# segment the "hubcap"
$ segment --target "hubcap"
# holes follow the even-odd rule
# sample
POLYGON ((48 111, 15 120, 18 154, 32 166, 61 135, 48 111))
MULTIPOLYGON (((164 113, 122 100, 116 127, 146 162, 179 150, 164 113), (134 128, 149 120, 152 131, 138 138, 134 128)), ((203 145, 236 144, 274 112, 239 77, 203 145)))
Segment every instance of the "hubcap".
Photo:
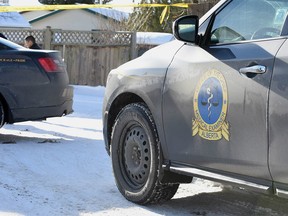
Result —
POLYGON ((129 182, 135 186, 142 186, 146 181, 149 174, 150 164, 150 148, 148 144, 148 139, 146 134, 142 127, 137 126, 132 128, 127 132, 124 143, 124 168, 128 178, 129 182))

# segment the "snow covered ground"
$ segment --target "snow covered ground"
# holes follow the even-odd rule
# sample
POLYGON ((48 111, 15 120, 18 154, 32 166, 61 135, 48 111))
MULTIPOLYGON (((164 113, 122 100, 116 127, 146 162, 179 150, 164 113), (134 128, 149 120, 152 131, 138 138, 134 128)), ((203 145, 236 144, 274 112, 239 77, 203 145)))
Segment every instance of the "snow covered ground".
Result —
POLYGON ((273 198, 241 190, 223 189, 222 185, 199 179, 194 180, 194 184, 182 185, 173 199, 161 205, 139 206, 125 200, 118 191, 115 185, 112 172, 110 159, 105 152, 102 133, 101 111, 104 87, 75 86, 74 113, 65 117, 57 118, 52 118, 42 122, 26 122, 13 125, 6 125, 0 130, 0 216, 7 215, 39 215, 43 216, 66 215, 72 216, 77 215, 103 215, 110 216, 139 215, 143 216, 147 215, 204 215, 220 216, 227 215, 288 215, 287 199, 273 198))

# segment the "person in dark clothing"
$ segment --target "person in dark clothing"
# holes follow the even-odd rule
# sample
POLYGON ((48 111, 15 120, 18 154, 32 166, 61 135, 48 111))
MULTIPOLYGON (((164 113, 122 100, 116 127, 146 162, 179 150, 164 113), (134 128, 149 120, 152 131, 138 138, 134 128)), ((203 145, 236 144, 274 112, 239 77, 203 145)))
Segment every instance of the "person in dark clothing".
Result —
POLYGON ((36 42, 35 38, 31 35, 29 36, 27 36, 24 41, 24 45, 26 48, 33 49, 41 49, 37 43, 36 42))

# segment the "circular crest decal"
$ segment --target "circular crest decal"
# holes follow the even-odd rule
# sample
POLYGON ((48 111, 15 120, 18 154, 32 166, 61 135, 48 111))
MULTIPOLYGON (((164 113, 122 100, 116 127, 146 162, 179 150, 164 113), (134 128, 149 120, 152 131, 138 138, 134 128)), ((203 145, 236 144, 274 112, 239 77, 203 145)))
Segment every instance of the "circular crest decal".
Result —
POLYGON ((194 95, 193 104, 195 117, 192 121, 192 136, 196 136, 198 133, 200 137, 209 140, 220 140, 223 136, 229 142, 229 124, 225 121, 227 113, 228 103, 228 98, 227 87, 225 79, 223 75, 219 71, 215 70, 210 70, 203 75, 200 79, 196 87, 194 95))

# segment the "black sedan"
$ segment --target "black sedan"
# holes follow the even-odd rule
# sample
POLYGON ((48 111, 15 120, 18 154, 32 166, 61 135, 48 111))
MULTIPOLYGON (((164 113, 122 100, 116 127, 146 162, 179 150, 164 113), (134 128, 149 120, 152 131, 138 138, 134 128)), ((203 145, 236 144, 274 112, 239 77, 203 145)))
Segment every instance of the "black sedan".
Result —
POLYGON ((0 38, 0 123, 0 127, 5 123, 13 124, 12 123, 30 120, 44 120, 49 117, 55 117, 65 115, 72 113, 73 95, 73 87, 69 85, 69 80, 65 65, 60 56, 59 52, 55 51, 41 50, 30 50, 4 39, 0 38))

